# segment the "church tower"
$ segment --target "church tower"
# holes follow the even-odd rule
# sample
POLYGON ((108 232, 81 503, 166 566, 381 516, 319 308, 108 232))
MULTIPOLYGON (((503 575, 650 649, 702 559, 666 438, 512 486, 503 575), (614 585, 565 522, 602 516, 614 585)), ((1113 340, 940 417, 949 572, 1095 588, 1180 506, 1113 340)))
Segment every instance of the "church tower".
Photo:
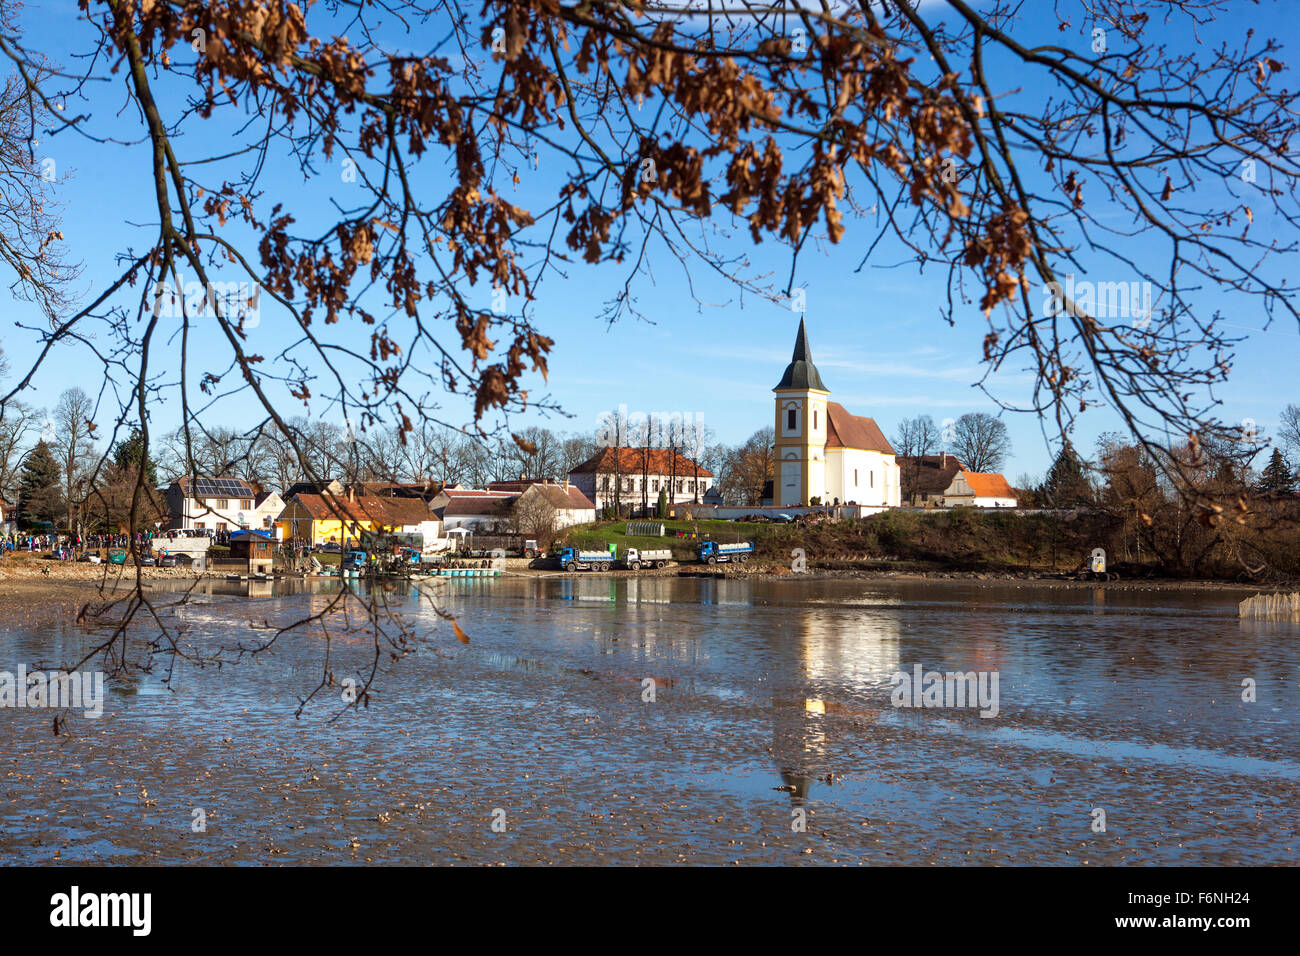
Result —
POLYGON ((806 506, 814 496, 826 503, 827 400, 829 395, 813 362, 804 322, 801 317, 792 359, 779 383, 774 389, 776 405, 774 503, 782 507, 806 506))

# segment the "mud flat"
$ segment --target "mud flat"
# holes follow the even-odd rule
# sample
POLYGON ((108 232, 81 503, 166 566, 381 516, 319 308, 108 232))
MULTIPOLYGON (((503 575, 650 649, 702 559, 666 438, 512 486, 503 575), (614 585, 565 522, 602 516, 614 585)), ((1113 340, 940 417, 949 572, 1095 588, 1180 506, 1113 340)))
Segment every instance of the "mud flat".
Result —
MULTIPOLYGON (((49 712, 0 709, 0 858, 12 863, 399 864, 760 863, 805 864, 1294 865, 1300 846, 1300 687, 1300 630, 1238 622, 1229 594, 1033 588, 978 582, 652 578, 613 580, 590 576, 449 581, 442 598, 471 638, 466 646, 412 594, 387 599, 425 635, 420 651, 397 662, 383 660, 372 706, 355 712, 334 697, 293 720, 296 702, 320 680, 324 643, 312 632, 282 642, 255 664, 201 669, 179 665, 166 686, 160 669, 113 679, 102 719, 68 718, 68 734, 53 735, 49 712), (898 708, 891 702, 891 676, 917 666, 999 673, 1001 707, 993 720, 963 708, 898 708), (1244 677, 1256 682, 1256 700, 1243 701, 1244 677)), ((174 612, 194 642, 246 641, 319 608, 319 595, 282 591, 262 600, 207 593, 174 612)), ((0 670, 37 659, 66 659, 95 637, 64 621, 0 626, 0 670)), ((374 636, 334 634, 331 663, 340 677, 369 668, 374 636)))

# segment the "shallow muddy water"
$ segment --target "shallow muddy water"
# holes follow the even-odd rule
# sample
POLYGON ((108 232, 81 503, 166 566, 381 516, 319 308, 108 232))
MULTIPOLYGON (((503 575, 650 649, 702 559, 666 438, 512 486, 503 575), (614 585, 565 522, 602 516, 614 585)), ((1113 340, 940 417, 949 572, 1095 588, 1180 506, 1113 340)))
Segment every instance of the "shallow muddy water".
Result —
MULTIPOLYGON (((230 863, 808 863, 1295 864, 1300 839, 1300 624, 1240 624, 1233 593, 1067 590, 971 583, 554 577, 448 581, 430 587, 470 636, 467 646, 414 595, 399 589, 385 596, 415 634, 418 650, 395 662, 383 658, 369 709, 344 711, 337 686, 295 720, 297 701, 318 683, 326 643, 319 626, 288 634, 252 663, 202 668, 156 660, 153 672, 110 681, 103 717, 68 716, 70 735, 54 736, 50 710, 0 709, 0 858, 7 862, 230 863), (997 716, 982 719, 978 707, 894 707, 892 677, 921 670, 997 675, 997 716), (1246 678, 1254 681, 1255 702, 1242 701, 1246 678)), ((214 584, 165 616, 193 646, 261 645, 277 626, 325 609, 342 584, 214 584)), ((61 666, 103 639, 69 621, 36 626, 0 622, 0 670, 61 666)), ((364 629, 344 635, 329 617, 331 662, 339 679, 369 671, 374 637, 364 629)))

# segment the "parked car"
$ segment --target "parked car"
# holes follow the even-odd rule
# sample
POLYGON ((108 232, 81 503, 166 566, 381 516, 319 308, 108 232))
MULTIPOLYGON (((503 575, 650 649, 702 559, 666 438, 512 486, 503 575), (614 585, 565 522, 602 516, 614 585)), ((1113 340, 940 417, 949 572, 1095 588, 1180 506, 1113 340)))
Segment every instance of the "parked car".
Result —
POLYGON ((161 555, 157 560, 158 567, 177 567, 181 564, 179 556, 174 554, 161 555))
POLYGON ((155 558, 151 555, 144 555, 139 558, 139 562, 141 566, 155 566, 157 562, 155 558))

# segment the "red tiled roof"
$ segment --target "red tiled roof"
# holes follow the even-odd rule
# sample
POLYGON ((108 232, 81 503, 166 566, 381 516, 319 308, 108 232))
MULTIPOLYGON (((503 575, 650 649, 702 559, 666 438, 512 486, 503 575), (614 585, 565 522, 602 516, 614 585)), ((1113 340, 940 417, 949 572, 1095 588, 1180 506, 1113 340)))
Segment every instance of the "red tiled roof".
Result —
POLYGON ((603 472, 631 475, 646 473, 656 475, 676 475, 682 477, 713 477, 712 473, 689 458, 669 449, 613 448, 603 448, 599 453, 572 469, 569 474, 579 474, 603 472))
POLYGON ((510 504, 520 496, 516 494, 499 494, 490 496, 467 496, 455 497, 445 506, 441 509, 443 516, 496 515, 504 514, 510 504))
POLYGON ((964 476, 976 497, 1003 498, 1009 498, 1014 499, 1016 496, 1005 477, 999 473, 979 473, 964 471, 964 476))
POLYGON ((921 493, 942 494, 950 487, 958 472, 963 471, 964 467, 955 456, 927 455, 923 456, 899 456, 896 460, 900 468, 900 477, 903 494, 921 493))
POLYGON ((286 505, 286 511, 294 507, 295 502, 314 520, 361 520, 389 526, 418 524, 435 518, 422 499, 405 498, 383 498, 367 496, 358 496, 351 500, 304 493, 295 495, 286 505))
POLYGON ((549 479, 521 479, 494 481, 488 483, 487 490, 497 492, 522 492, 532 485, 549 483, 549 479))
POLYGON ((431 512, 427 502, 420 498, 398 497, 387 497, 376 499, 382 502, 389 523, 397 525, 414 525, 429 521, 436 520, 436 516, 431 512))
POLYGON ((552 507, 562 510, 593 510, 595 506, 580 490, 572 486, 568 488, 553 484, 537 484, 532 487, 536 494, 542 495, 552 507))
POLYGON ((467 489, 457 488, 448 488, 441 491, 451 499, 493 498, 512 497, 518 492, 501 490, 467 489))
POLYGON ((853 416, 840 403, 828 402, 828 430, 827 447, 839 446, 854 449, 874 451, 891 455, 897 454, 873 418, 853 416))

